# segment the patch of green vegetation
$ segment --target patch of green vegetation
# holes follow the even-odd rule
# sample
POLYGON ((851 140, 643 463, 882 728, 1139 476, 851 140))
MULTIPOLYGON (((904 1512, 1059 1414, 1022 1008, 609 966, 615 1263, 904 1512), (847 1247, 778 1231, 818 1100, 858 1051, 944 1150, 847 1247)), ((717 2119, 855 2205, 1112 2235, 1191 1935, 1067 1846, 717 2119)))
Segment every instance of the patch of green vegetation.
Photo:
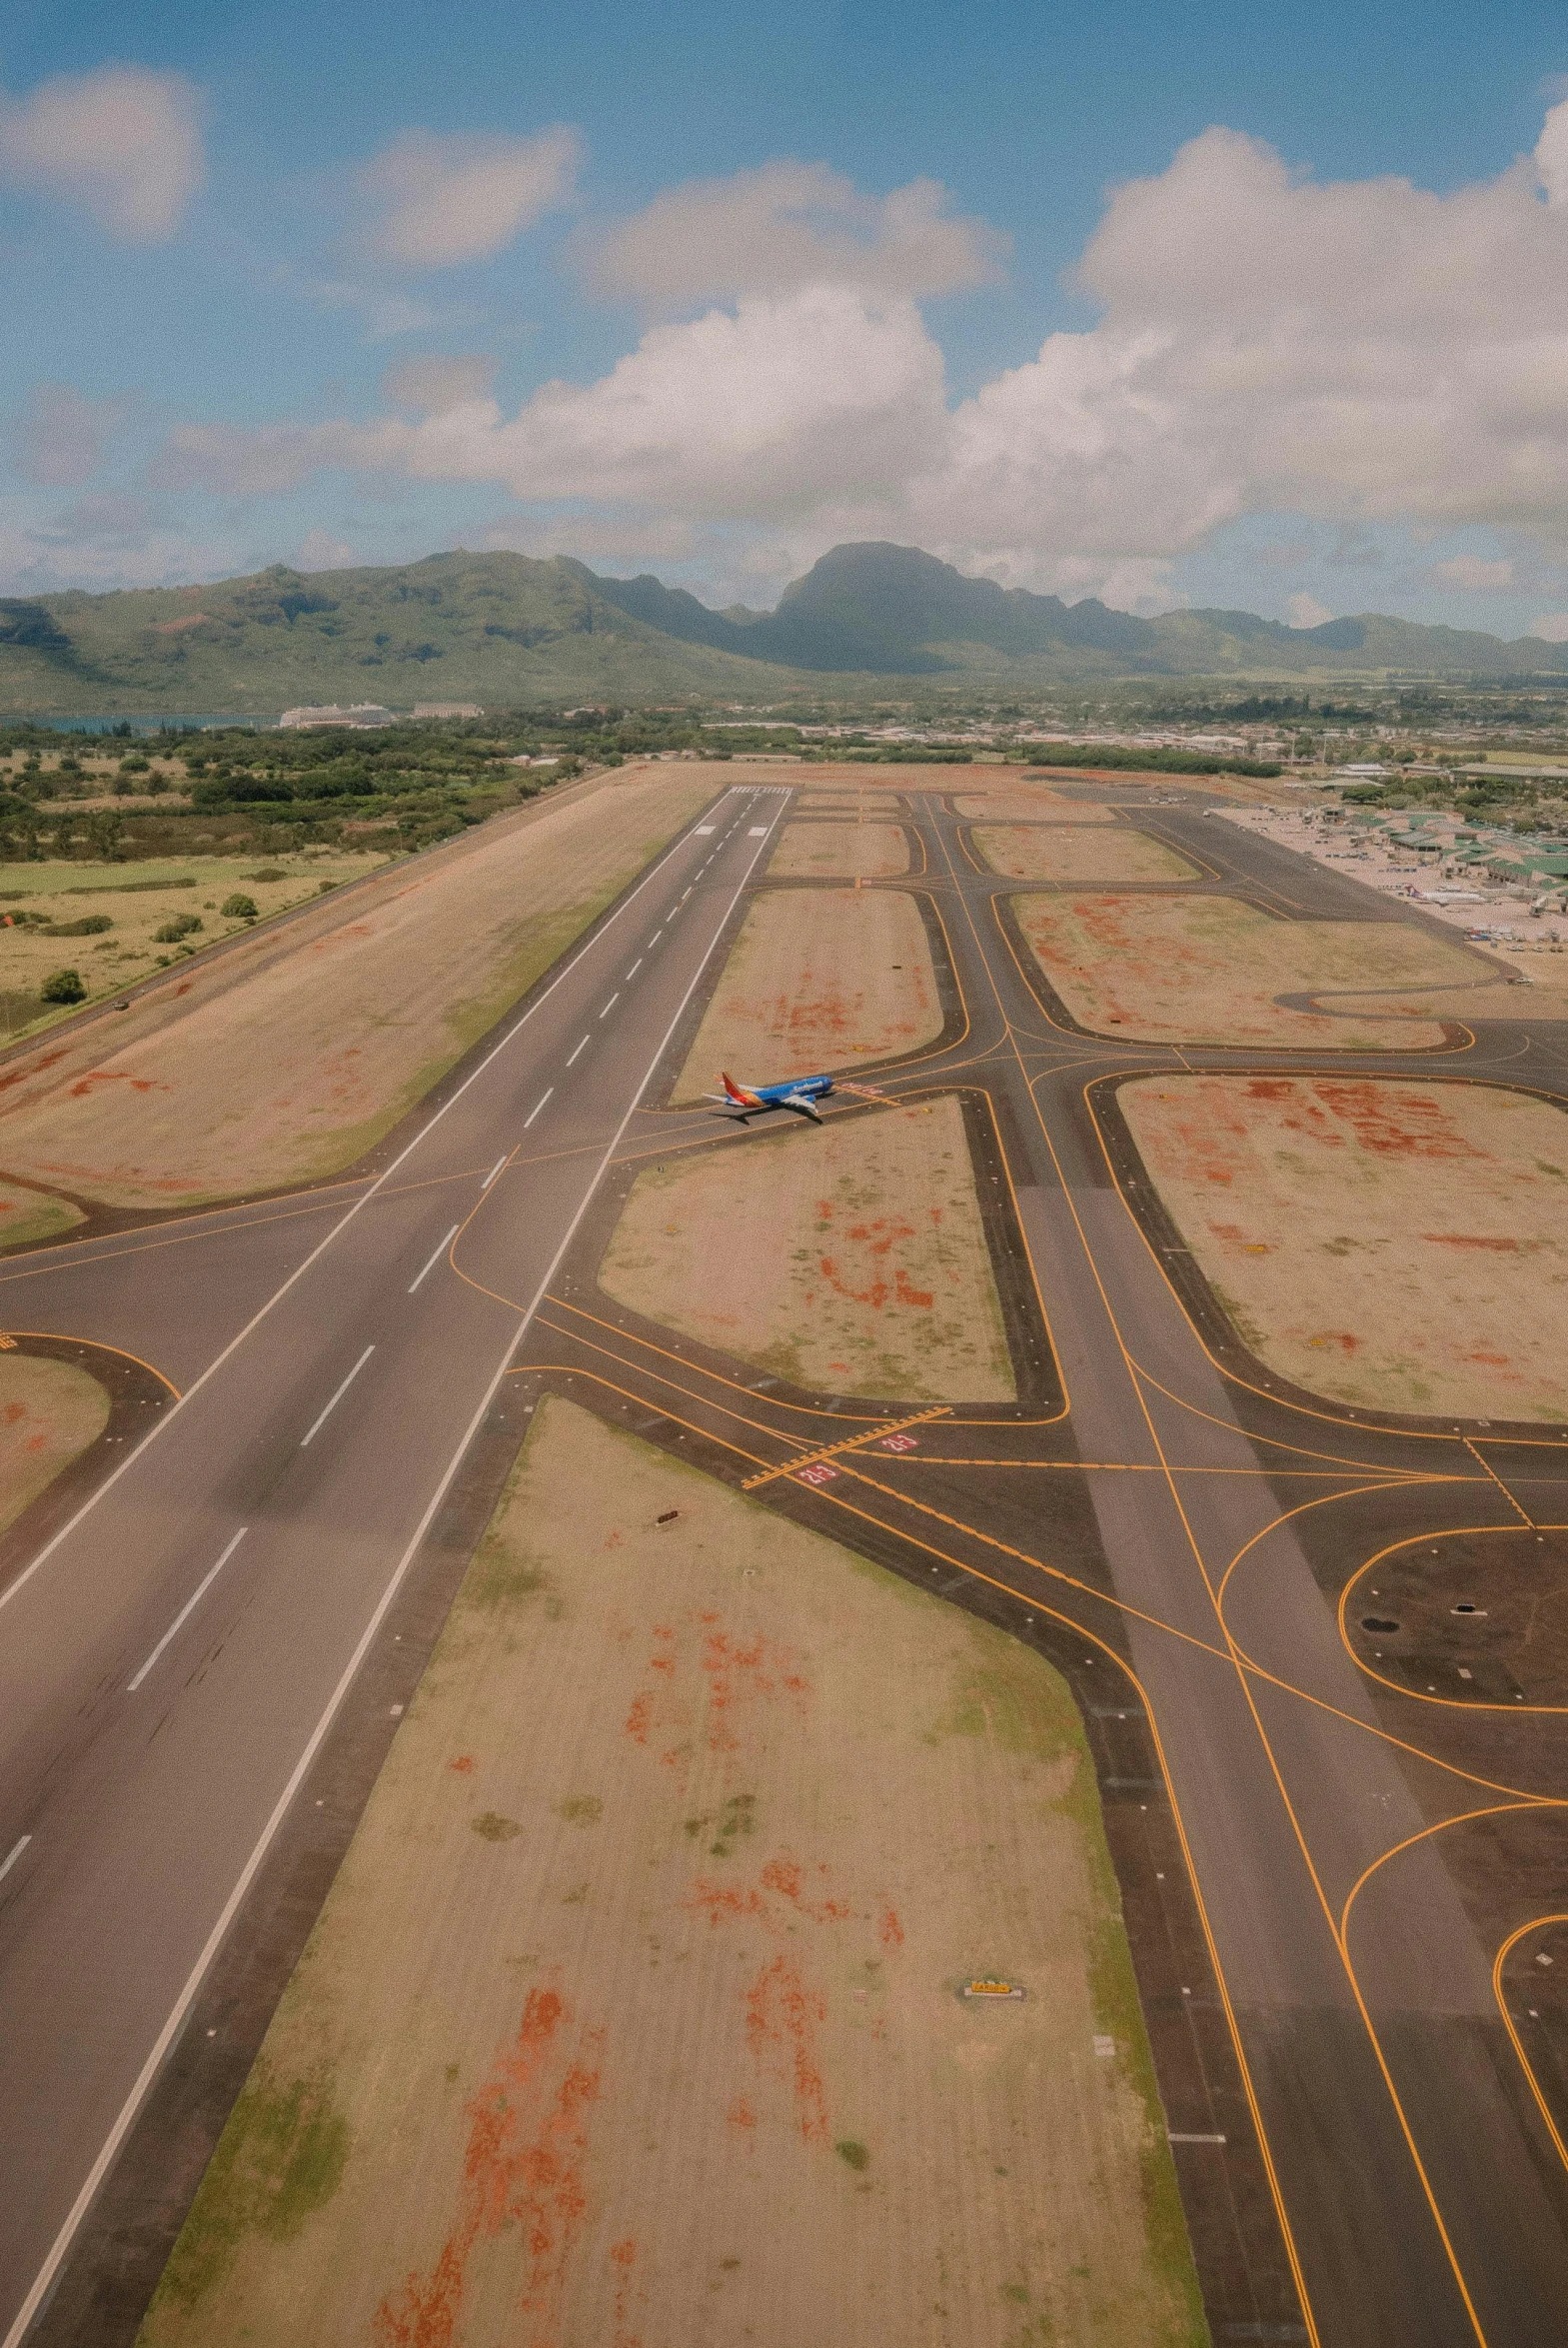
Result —
POLYGON ((486 1811, 470 1821, 473 1831, 485 1840, 498 1843, 512 1840, 521 1836, 524 1830, 519 1822, 494 1811, 486 1811))
POLYGON ((684 1830, 692 1839, 713 1830, 715 1838, 709 1846, 709 1855, 725 1859, 731 1856, 738 1838, 754 1833, 757 1827, 756 1796, 748 1792, 730 1797, 719 1812, 707 1812, 684 1821, 684 1830))
POLYGON ((249 2237, 282 2244, 297 2237, 310 2217, 330 2203, 341 2182, 350 2146, 349 2123, 334 2109, 332 2074, 326 2068, 305 2079, 276 2079, 264 2057, 256 2065, 231 2114, 151 2304, 141 2339, 156 2342, 160 2314, 192 2311, 215 2290, 249 2237))
POLYGON ((870 2154, 868 2149, 861 2141, 850 2139, 835 2141, 834 2150, 850 2169, 862 2173, 870 2164, 870 2154))
POLYGON ((600 1797, 592 1795, 578 1795, 564 1798, 558 1805, 558 1814, 567 1822, 584 1826, 598 1824, 604 1816, 604 1803, 600 1797))
POLYGON ((66 1200, 51 1197, 44 1193, 12 1191, 21 1209, 11 1218, 0 1219, 0 1250, 32 1242, 72 1227, 84 1219, 82 1211, 66 1200))
POLYGON ((1004 1751, 1043 1762, 1069 1755, 1084 1760, 1081 1723, 1063 1679, 1023 1644, 987 1624, 966 1621, 968 1650, 956 1664, 951 1707, 933 1734, 983 1737, 1004 1751))

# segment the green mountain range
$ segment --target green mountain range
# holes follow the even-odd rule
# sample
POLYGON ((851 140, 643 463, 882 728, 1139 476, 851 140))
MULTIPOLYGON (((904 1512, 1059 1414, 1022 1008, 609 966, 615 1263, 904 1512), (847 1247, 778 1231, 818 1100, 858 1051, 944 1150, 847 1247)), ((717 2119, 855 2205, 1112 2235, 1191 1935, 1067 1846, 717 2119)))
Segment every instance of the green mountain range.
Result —
POLYGON ((1372 613, 1298 630, 1239 611, 1185 610, 1149 619, 976 580, 920 550, 865 543, 834 548, 785 591, 776 611, 716 610, 648 575, 629 581, 601 577, 574 559, 454 552, 407 565, 302 574, 284 567, 207 586, 0 600, 0 712, 15 714, 271 713, 299 703, 478 702, 493 709, 594 699, 636 704, 697 695, 740 704, 900 692, 918 677, 923 697, 948 687, 1004 693, 1102 678, 1514 678, 1568 672, 1568 645, 1419 625, 1372 613))

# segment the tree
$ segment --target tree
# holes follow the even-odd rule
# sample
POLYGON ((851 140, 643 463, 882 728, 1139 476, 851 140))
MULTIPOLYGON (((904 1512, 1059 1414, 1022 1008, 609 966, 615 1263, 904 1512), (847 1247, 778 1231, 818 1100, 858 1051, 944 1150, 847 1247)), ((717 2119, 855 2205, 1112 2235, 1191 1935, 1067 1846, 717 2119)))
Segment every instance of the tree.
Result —
POLYGON ((235 892, 225 900, 219 910, 222 918, 252 921, 258 918, 258 907, 255 900, 243 892, 235 892))
POLYGON ((87 990, 78 972, 70 968, 63 968, 49 975, 41 988, 41 998, 45 1003, 67 1005, 79 1003, 86 998, 87 990))

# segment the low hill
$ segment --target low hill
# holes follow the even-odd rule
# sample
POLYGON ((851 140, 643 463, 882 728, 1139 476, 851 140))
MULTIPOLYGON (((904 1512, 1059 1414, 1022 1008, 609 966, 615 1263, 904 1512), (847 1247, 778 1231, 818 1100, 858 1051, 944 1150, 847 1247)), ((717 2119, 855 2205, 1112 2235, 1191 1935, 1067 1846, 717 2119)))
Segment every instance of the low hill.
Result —
POLYGON ((1517 677, 1568 672, 1568 645, 1425 626, 1371 613, 1300 630, 1241 611, 1187 610, 1143 620, 1088 598, 1075 604, 974 578, 917 549, 869 543, 834 548, 786 590, 775 612, 717 611, 649 574, 629 581, 602 577, 574 559, 452 552, 407 565, 304 574, 282 567, 209 586, 0 600, 0 712, 272 712, 300 702, 476 701, 493 708, 602 699, 634 704, 695 695, 747 703, 820 691, 827 676, 867 689, 905 679, 991 682, 999 691, 1106 677, 1517 677))

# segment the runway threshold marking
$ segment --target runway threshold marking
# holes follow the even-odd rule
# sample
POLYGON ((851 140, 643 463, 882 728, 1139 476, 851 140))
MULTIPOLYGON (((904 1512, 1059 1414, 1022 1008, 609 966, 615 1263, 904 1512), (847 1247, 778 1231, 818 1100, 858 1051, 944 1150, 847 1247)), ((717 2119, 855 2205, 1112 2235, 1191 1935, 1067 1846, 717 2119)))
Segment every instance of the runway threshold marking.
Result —
POLYGON ((32 1840, 31 1834, 22 1834, 0 1864, 0 1881, 4 1878, 32 1840))
POLYGON ((939 1405, 895 1421, 872 1423, 855 1435, 812 1451, 779 1466, 772 1467, 744 1481, 743 1490, 750 1491, 776 1480, 795 1474, 801 1469, 902 1431, 907 1428, 946 1416, 950 1405, 939 1405))
POLYGON ((127 1693, 135 1693, 148 1676, 244 1537, 249 1527, 242 1526, 236 1532, 129 1683, 127 1693))
POLYGON ((375 1350, 375 1346, 371 1343, 366 1348, 314 1422, 301 1443, 302 1448, 308 1446, 375 1350))
POLYGON ((407 1292, 414 1294, 462 1226, 455 1223, 434 1250, 407 1292))
POLYGON ((525 1121, 523 1130, 527 1131, 535 1121, 553 1095, 554 1087, 547 1090, 525 1121))

